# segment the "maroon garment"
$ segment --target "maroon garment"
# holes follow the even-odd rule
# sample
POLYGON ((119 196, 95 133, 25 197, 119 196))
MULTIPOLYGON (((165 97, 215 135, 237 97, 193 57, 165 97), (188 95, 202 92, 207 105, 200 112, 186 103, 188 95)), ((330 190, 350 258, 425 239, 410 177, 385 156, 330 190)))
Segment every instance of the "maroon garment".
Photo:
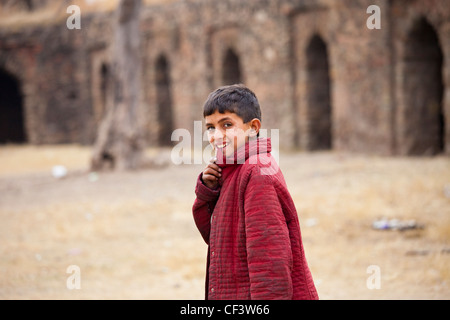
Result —
MULTIPOLYGON (((270 139, 259 139, 246 144, 237 151, 231 164, 229 159, 217 162, 222 169, 222 176, 218 188, 213 190, 202 183, 200 173, 195 191, 197 197, 193 206, 193 214, 196 225, 205 241, 209 245, 206 282, 206 299, 221 299, 228 300, 243 299, 247 300, 286 299, 319 299, 304 253, 297 212, 288 190, 283 176, 275 160, 270 153, 271 149, 270 139)), ((219 161, 223 157, 218 155, 219 161)))

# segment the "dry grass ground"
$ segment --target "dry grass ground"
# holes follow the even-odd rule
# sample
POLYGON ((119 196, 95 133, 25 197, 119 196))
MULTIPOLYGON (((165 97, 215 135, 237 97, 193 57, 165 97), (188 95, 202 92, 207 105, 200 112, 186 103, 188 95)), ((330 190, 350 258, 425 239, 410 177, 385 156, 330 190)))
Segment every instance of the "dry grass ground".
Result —
MULTIPOLYGON (((193 186, 203 165, 182 165, 124 173, 88 173, 87 166, 90 148, 70 145, 66 146, 3 146, 0 150, 0 299, 203 299, 206 248, 193 223, 191 209, 194 198, 193 186), (81 272, 81 289, 67 289, 67 267, 77 265, 81 272), (69 175, 62 179, 52 178, 51 167, 60 163, 69 169, 69 175)), ((280 164, 299 213, 307 258, 322 299, 450 299, 450 159, 445 157, 421 158, 391 158, 321 152, 317 153, 280 153, 280 164), (403 231, 380 231, 371 229, 372 222, 379 217, 413 219, 424 225, 423 229, 403 231), (370 265, 380 269, 380 289, 369 289, 367 283, 372 274, 367 272, 370 265)), ((149 150, 149 155, 155 155, 159 150, 149 150)))

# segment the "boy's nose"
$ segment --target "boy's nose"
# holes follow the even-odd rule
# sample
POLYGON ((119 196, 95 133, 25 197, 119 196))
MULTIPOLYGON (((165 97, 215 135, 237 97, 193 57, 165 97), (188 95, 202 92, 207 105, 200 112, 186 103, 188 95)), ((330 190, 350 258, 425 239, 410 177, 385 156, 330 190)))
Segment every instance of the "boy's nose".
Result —
POLYGON ((222 140, 224 136, 223 132, 220 130, 216 129, 213 136, 214 141, 217 141, 215 142, 222 140))

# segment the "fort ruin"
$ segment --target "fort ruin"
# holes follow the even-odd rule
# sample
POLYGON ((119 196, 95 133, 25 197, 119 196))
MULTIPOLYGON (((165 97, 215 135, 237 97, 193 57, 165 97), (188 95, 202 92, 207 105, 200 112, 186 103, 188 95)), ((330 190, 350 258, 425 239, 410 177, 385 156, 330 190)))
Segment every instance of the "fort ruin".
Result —
MULTIPOLYGON (((294 0, 216 0, 186 0, 147 5, 142 13, 141 33, 142 85, 141 103, 147 146, 171 146, 171 132, 177 128, 193 129, 195 121, 202 120, 202 105, 210 91, 221 85, 240 82, 250 87, 258 97, 262 108, 263 128, 279 128, 281 148, 311 151, 328 149, 384 155, 423 155, 450 154, 450 3, 445 0, 294 0), (366 9, 373 4, 380 8, 381 29, 369 29, 366 24, 369 16, 366 9)), ((113 12, 83 12, 81 29, 67 29, 66 22, 68 1, 59 19, 20 26, 0 24, 0 143, 58 144, 63 143, 93 144, 99 124, 107 108, 108 76, 111 69, 111 45, 114 25, 113 12)), ((12 1, 0 0, 0 7, 15 12, 32 12, 49 4, 44 0, 12 1)))

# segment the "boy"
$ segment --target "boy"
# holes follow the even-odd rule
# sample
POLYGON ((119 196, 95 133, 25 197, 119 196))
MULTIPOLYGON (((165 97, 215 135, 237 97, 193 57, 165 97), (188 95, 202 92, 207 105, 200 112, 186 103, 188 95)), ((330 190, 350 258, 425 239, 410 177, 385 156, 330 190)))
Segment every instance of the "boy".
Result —
POLYGON ((216 156, 198 177, 195 191, 196 197, 193 207, 193 214, 196 225, 208 246, 206 285, 206 299, 246 300, 287 299, 319 299, 304 254, 297 213, 282 174, 270 153, 271 149, 270 139, 259 138, 259 131, 261 127, 261 113, 258 101, 254 93, 243 85, 232 85, 219 88, 210 94, 204 106, 204 118, 209 141, 216 152, 216 156))

